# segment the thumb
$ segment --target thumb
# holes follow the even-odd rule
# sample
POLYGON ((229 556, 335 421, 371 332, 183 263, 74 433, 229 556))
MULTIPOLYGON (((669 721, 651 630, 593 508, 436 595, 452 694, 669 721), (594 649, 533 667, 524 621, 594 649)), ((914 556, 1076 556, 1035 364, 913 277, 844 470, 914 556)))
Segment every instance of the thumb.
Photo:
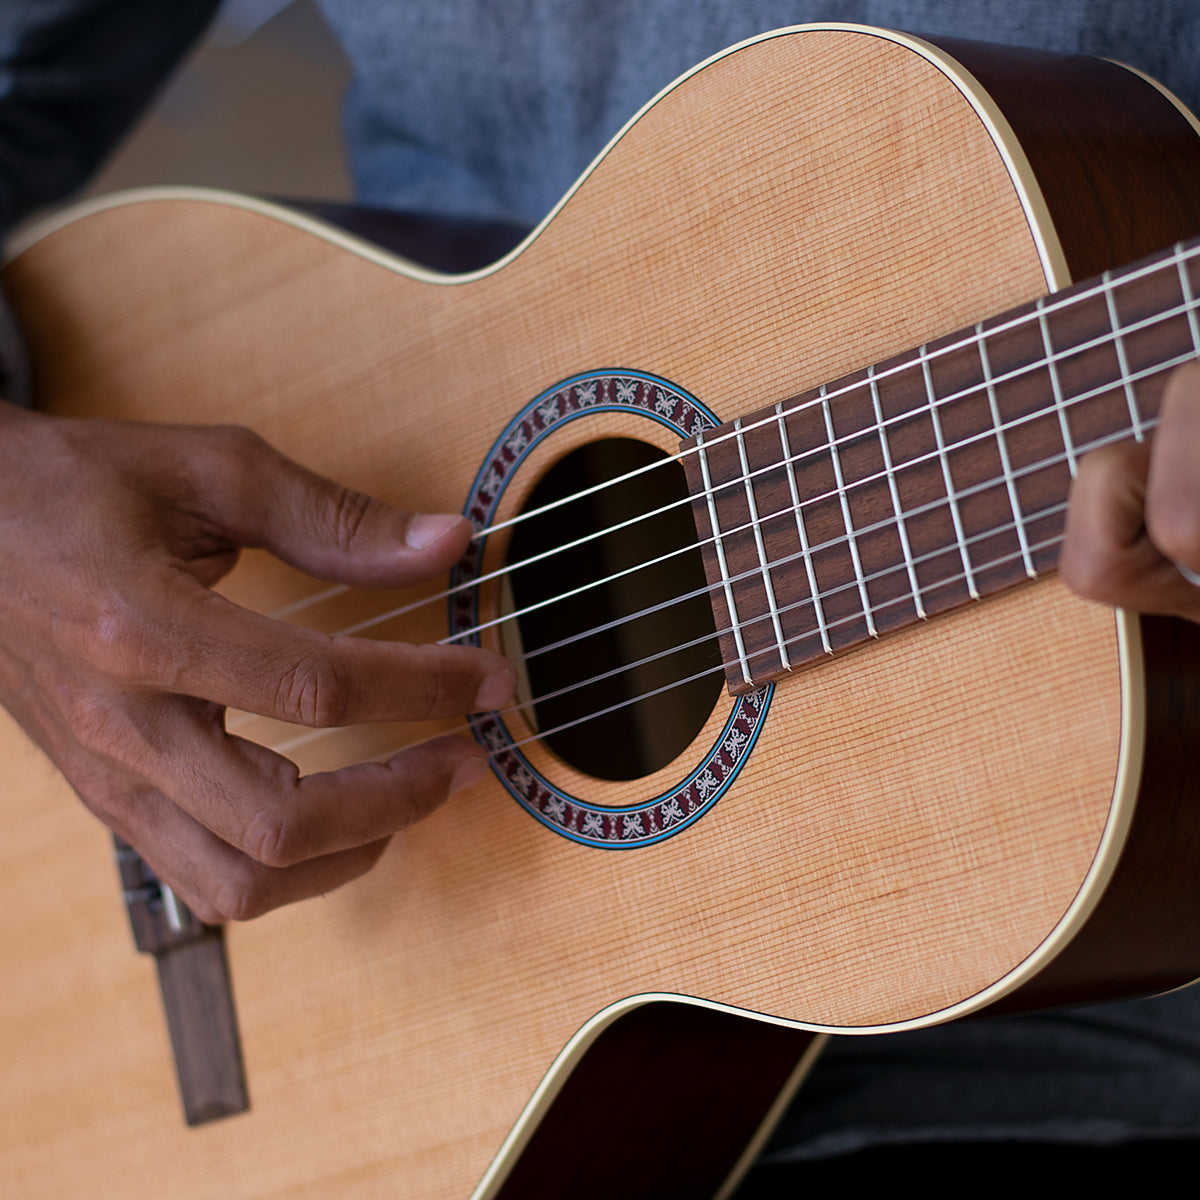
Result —
POLYGON ((265 548, 284 561, 312 575, 355 586, 407 586, 448 569, 463 554, 472 536, 471 524, 459 514, 413 514, 336 483, 297 464, 256 436, 237 430, 235 460, 222 465, 239 477, 234 486, 209 492, 213 513, 232 539, 243 545, 265 548))

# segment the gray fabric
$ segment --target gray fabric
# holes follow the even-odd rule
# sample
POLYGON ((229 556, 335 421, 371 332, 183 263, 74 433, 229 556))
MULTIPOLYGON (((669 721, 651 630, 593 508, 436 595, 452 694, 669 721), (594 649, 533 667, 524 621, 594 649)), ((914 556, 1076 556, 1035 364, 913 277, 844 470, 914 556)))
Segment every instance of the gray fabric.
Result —
POLYGON ((0 231, 38 206, 62 199, 78 188, 128 126, 216 11, 218 0, 9 0, 0 0, 0 231))
POLYGON ((835 1038, 772 1140, 764 1157, 767 1162, 796 1161, 877 1146, 922 1142, 1016 1140, 1110 1145, 1133 1140, 1200 1137, 1200 986, 1161 997, 1025 1017, 977 1020, 892 1036, 835 1038))
POLYGON ((637 108, 695 63, 737 41, 772 28, 812 21, 846 21, 1120 58, 1150 72, 1200 109, 1200 4, 1193 0, 863 0, 448 0, 403 6, 360 0, 318 0, 351 59, 356 80, 346 108, 347 135, 357 190, 366 202, 424 212, 449 212, 533 224, 545 214, 637 108))

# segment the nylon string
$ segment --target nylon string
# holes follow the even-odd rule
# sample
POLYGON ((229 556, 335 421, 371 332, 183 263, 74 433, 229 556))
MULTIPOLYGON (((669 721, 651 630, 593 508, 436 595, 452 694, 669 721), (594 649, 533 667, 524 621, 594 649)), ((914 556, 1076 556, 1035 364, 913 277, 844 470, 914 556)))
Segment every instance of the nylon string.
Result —
MULTIPOLYGON (((335 632, 332 636, 351 636, 449 598, 458 593, 508 575, 525 566, 565 552, 730 487, 744 486, 746 481, 783 467, 795 468, 795 464, 925 414, 934 409, 994 390, 996 386, 1056 363, 1065 357, 1118 341, 1124 336, 1179 315, 1191 316, 1200 306, 1200 297, 1070 348, 1063 352, 1037 359, 1016 369, 954 393, 932 399, 933 403, 866 426, 840 438, 835 438, 715 486, 541 552, 435 594, 398 607, 335 632)), ((654 469, 676 464, 698 447, 605 481, 548 505, 523 513, 478 531, 476 539, 620 483, 654 469)), ((588 589, 605 585, 694 547, 688 546, 649 562, 639 564, 557 596, 542 600, 532 607, 458 633, 442 642, 456 641, 588 589)), ((1132 373, 1054 405, 1060 410, 1091 399, 1121 384, 1131 384, 1190 360, 1196 355, 1188 353, 1132 373)), ((1047 410, 1031 413, 985 430, 944 447, 947 453, 996 436, 1046 415, 1047 410)), ((349 590, 345 585, 335 586, 266 614, 272 618, 282 618, 324 602, 349 590)), ((800 507, 849 494, 855 488, 880 481, 895 473, 885 470, 851 482, 845 489, 835 489, 806 499, 800 507)), ((937 459, 943 451, 937 450, 898 465, 900 470, 937 459)), ((827 393, 827 399, 870 386, 866 379, 827 393)), ((875 382, 893 373, 919 364, 920 357, 874 375, 875 382)), ((930 361, 951 350, 979 342, 977 335, 927 356, 930 361)), ((785 417, 822 402, 820 395, 784 413, 785 417)), ((985 331, 987 336, 1036 317, 1027 317, 985 331)), ((742 432, 776 422, 778 415, 744 426, 742 432)), ((720 536, 731 536, 754 527, 754 522, 723 531, 720 536)), ((1073 303, 1102 292, 1103 285, 1070 299, 1073 303)), ((735 431, 704 443, 706 449, 737 435, 735 431)), ((795 508, 768 514, 763 520, 782 515, 795 515, 795 508)), ((695 544, 701 547, 715 543, 716 536, 695 544)), ((1199 246, 1188 257, 1200 254, 1199 246)), ((1148 273, 1151 268, 1146 268, 1137 275, 1148 273)), ((901 519, 912 514, 900 512, 901 519)), ((1154 269, 1167 269, 1163 263, 1154 269)))
MULTIPOLYGON (((1200 255, 1200 244, 1189 249, 1181 243, 1165 258, 1111 280, 1106 272, 1100 283, 1064 298, 1047 297, 1035 312, 1007 320, 982 332, 976 331, 931 353, 922 347, 915 358, 907 358, 860 381, 842 385, 786 411, 785 417, 862 389, 900 373, 976 345, 993 336, 1029 325, 1074 305, 1110 292, 1111 287, 1148 277, 1157 272, 1176 268, 1200 255)), ((881 431, 940 407, 974 396, 1081 352, 1097 348, 1177 316, 1187 316, 1191 322, 1200 305, 1200 296, 1121 328, 1035 360, 979 384, 942 397, 933 397, 932 403, 865 426, 841 438, 837 438, 716 486, 716 491, 745 484, 746 480, 881 431)), ((543 552, 374 618, 371 623, 382 623, 503 576, 524 566, 569 550, 692 501, 692 495, 543 552)), ((536 509, 532 509, 477 531, 473 536, 477 540, 663 467, 677 465, 700 448, 693 447, 594 485, 536 509)), ((265 614, 272 619, 281 619, 327 601, 350 590, 347 585, 335 585, 265 614)), ((1195 357, 1189 354, 1112 381, 1111 387, 1135 381, 1195 357)), ((951 450, 1013 427, 1011 422, 947 447, 951 450)), ((742 435, 778 421, 775 413, 741 428, 742 435)), ((738 435, 736 430, 704 442, 706 451, 738 435)), ((1104 392, 1107 386, 1066 400, 1066 406, 1104 392)), ((370 627, 370 623, 359 623, 333 635, 349 635, 370 627)), ((854 482, 867 483, 883 477, 886 472, 854 482)), ((917 465, 921 458, 900 466, 917 465)), ((1029 420, 1044 414, 1031 414, 1029 420)))
MULTIPOLYGON (((944 397, 934 397, 928 408, 920 408, 903 413, 873 425, 868 425, 841 439, 835 439, 827 444, 817 446, 786 459, 779 463, 773 463, 757 472, 746 473, 718 486, 713 491, 726 487, 744 485, 747 480, 755 475, 794 463, 811 455, 828 452, 838 444, 860 439, 874 432, 879 433, 889 425, 893 425, 912 417, 918 417, 933 407, 952 403, 967 396, 993 390, 998 384, 1043 367, 1051 366, 1061 358, 1099 346, 1109 342, 1118 341, 1123 335, 1177 316, 1186 314, 1193 329, 1195 324, 1193 312, 1200 302, 1190 300, 1154 316, 1071 347, 1063 352, 1050 354, 1039 360, 1026 364, 1014 371, 987 379, 983 383, 944 397)), ((1124 283, 1134 279, 1147 276, 1156 271, 1177 267, 1185 258, 1190 259, 1200 253, 1200 248, 1186 251, 1177 246, 1176 253, 1166 260, 1157 262, 1132 273, 1123 276, 1116 280, 1111 280, 1106 276, 1102 283, 1084 291, 1073 295, 1055 305, 1052 300, 1044 303, 1040 309, 1023 317, 1015 318, 985 331, 977 329, 975 334, 961 339, 930 354, 923 347, 920 354, 929 360, 965 347, 979 344, 981 339, 1035 320, 1040 321, 1057 307, 1061 309, 1090 297, 1103 294, 1111 294, 1112 283, 1124 283)), ((650 517, 683 503, 691 503, 695 497, 689 496, 662 508, 620 523, 610 529, 602 530, 578 539, 564 546, 555 547, 540 554, 456 587, 393 611, 357 624, 341 631, 337 635, 346 636, 389 620, 427 604, 441 601, 466 587, 477 587, 487 580, 498 577, 529 563, 580 545, 592 539, 650 517)), ((601 586, 623 576, 659 563, 676 555, 697 548, 692 545, 688 545, 627 569, 608 578, 591 582, 558 596, 543 600, 523 610, 509 614, 494 621, 488 622, 473 629, 463 631, 451 637, 442 639, 443 643, 459 640, 496 624, 523 616, 550 603, 576 595, 591 588, 601 586)), ((582 688, 626 670, 630 670, 703 642, 719 637, 731 630, 723 630, 710 634, 706 634, 683 645, 662 650, 635 663, 623 665, 586 680, 571 684, 545 696, 534 698, 504 711, 514 713, 562 695, 567 692, 582 688)), ((695 452, 689 449, 669 459, 649 464, 618 477, 593 486, 573 496, 567 497, 539 509, 530 511, 481 531, 475 536, 482 536, 514 524, 528 518, 553 509, 606 487, 614 486, 621 482, 662 466, 677 463, 685 454, 695 452)), ((556 649, 560 649, 572 642, 577 641, 625 622, 632 621, 659 609, 694 598, 711 590, 711 587, 705 587, 630 615, 586 631, 574 635, 557 643, 540 648, 523 657, 527 659, 556 649)), ((846 544, 851 536, 859 536, 893 524, 898 525, 905 520, 924 512, 951 502, 953 498, 948 495, 927 504, 906 512, 900 512, 894 517, 886 519, 871 526, 855 530, 853 535, 849 534, 818 546, 808 548, 808 554, 814 554, 820 550, 834 548, 840 544, 846 544)), ((1177 364, 1191 359, 1194 355, 1189 353, 1180 356, 1168 362, 1158 364, 1135 373, 1125 375, 1123 380, 1117 380, 1059 403, 1053 406, 1060 409, 1081 402, 1110 390, 1123 382, 1127 385, 1139 379, 1165 371, 1177 364)), ((1121 440, 1129 435, 1127 430, 1121 430, 1116 433, 1083 446, 1066 446, 1064 455, 1056 455, 1019 469, 1015 474, 1019 476, 1066 461, 1073 471, 1075 455, 1083 453, 1107 442, 1121 440)), ((345 586, 338 585, 323 590, 316 594, 297 601, 269 614, 272 618, 282 618, 328 600, 348 590, 345 586)), ((983 439, 994 437, 1000 432, 1013 428, 1030 420, 1041 418, 1051 411, 1048 407, 1045 411, 1036 412, 1028 415, 983 431, 945 448, 947 452, 983 439)), ((1058 505, 1038 513, 1022 516, 1010 523, 986 531, 967 540, 969 543, 1013 529, 1022 531, 1024 523, 1035 521, 1062 510, 1066 505, 1058 505)), ((888 477, 892 473, 886 470, 854 481, 844 489, 835 489, 822 495, 807 498, 798 507, 802 508, 806 506, 816 504, 840 494, 844 495, 854 488, 864 486, 888 477)), ((824 398, 818 394, 804 404, 795 406, 790 412, 798 412, 827 398, 868 387, 873 380, 868 378, 828 392, 824 398)), ((735 529, 723 530, 719 536, 724 537, 731 536, 746 529, 756 528, 767 521, 781 516, 795 516, 796 507, 767 514, 735 529)), ((311 731, 278 747, 279 751, 284 753, 316 738, 336 731, 334 728, 311 731)), ((906 360, 885 370, 874 373, 874 382, 900 371, 907 369, 921 362, 922 358, 906 360)), ((724 670, 724 666, 717 666, 696 675, 667 685, 646 694, 651 696, 709 674, 724 670)), ((974 492, 997 486, 997 480, 989 480, 975 487, 952 493, 954 500, 964 498, 974 492)), ((902 563, 869 576, 869 581, 873 581, 897 570, 908 570, 908 563, 902 563)), ((900 464, 900 468, 917 465, 923 462, 939 457, 942 451, 936 451, 919 458, 900 464)), ((818 599, 824 599, 848 588, 858 588, 858 578, 854 581, 825 593, 818 593, 818 599)), ((973 567, 974 571, 983 571, 1010 558, 1028 554, 1026 549, 1014 555, 1005 556, 996 562, 973 567)), ((965 572, 957 576, 947 578, 929 586, 929 591, 965 578, 965 572)), ((565 728, 597 717, 614 709, 610 708, 597 713, 584 716, 559 728, 565 728)), ((230 731, 258 718, 248 715, 243 718, 235 718, 229 723, 230 731)), ((943 554, 954 546, 948 546, 939 548, 913 561, 919 562, 943 554)), ((810 596, 778 610, 782 612, 804 605, 814 603, 814 598, 810 596)), ((768 567, 781 566, 805 554, 801 552, 767 564, 768 567)), ((742 432, 757 426, 775 422, 778 418, 778 413, 753 424, 744 426, 742 432)), ((900 600, 920 599, 915 592, 913 597, 905 595, 872 607, 883 608, 900 600)), ((706 449, 727 438, 737 436, 737 430, 706 443, 706 449)), ((757 567, 736 577, 738 579, 759 575, 763 568, 757 567)), ((1030 549, 1035 549, 1061 542, 1061 534, 1059 536, 1030 549)), ((775 653, 778 649, 778 645, 772 645, 750 656, 768 653, 775 653)), ((634 703, 646 697, 642 696, 629 699, 613 707, 618 708, 634 703)), ((862 614, 855 614, 841 621, 833 623, 832 627, 850 620, 862 620, 862 614)), ((742 626, 752 624, 754 620, 770 619, 772 615, 768 613, 749 622, 743 622, 742 626)), ((1152 419, 1141 423, 1143 428, 1152 428, 1156 422, 1152 419)), ((547 736, 559 730, 555 729, 539 733, 539 737, 547 736)), ((713 537, 700 545, 711 544, 717 537, 713 537)), ((795 644, 796 638, 789 642, 785 640, 784 645, 795 644)))
MULTIPOLYGON (((501 710, 499 716, 515 714, 625 671, 637 668, 731 632, 730 626, 666 649, 501 710)), ((521 656, 523 662, 681 602, 711 593, 713 586, 709 585, 564 639, 521 656)), ((514 744, 523 745, 586 722, 696 680, 726 670, 723 663, 550 729, 514 744)), ((284 755, 338 731, 338 727, 310 730, 273 748, 284 755)), ((967 546, 1018 528, 1015 519, 964 539, 967 546)), ((1066 502, 1060 502, 1020 518, 1026 524, 1058 514, 1066 510, 1066 502)), ((1124 439, 1128 432, 1122 430, 1076 448, 1083 453, 1124 439)), ((1022 557, 1025 551, 1019 550, 972 567, 978 573, 1022 557)), ((876 582, 896 572, 908 570, 903 561, 865 576, 864 583, 876 582)), ((857 579, 818 593, 816 599, 821 601, 860 586, 857 579)), ((913 558, 914 565, 929 561, 957 547, 945 544, 913 558)), ((959 572, 926 587, 925 593, 966 580, 967 572, 959 572)), ((1033 552, 1061 544, 1063 534, 1057 534, 1028 547, 1033 552)), ((875 612, 901 602, 911 602, 915 597, 905 593, 873 606, 875 612)), ((781 614, 814 604, 814 597, 808 596, 779 608, 781 614)), ((1026 469, 1033 470, 1067 461, 1067 454, 1054 455, 1026 469)), ((827 624, 826 628, 831 629, 862 619, 863 613, 854 613, 827 624)), ((995 481, 988 481, 957 494, 964 497, 997 485, 995 481)), ((874 532, 896 522, 896 518, 887 518, 857 532, 874 532)), ((803 550, 768 564, 769 568, 784 565, 804 556, 803 550)), ((752 658, 775 653, 779 647, 772 644, 747 656, 752 658)), ((840 538, 810 548, 809 553, 836 546, 846 538, 840 538)), ((786 646, 793 646, 816 633, 808 632, 784 641, 786 646)), ((912 512, 933 510, 949 501, 944 497, 912 512)), ((732 578, 734 582, 760 574, 757 566, 732 578)), ((743 628, 772 617, 766 613, 741 623, 743 628)), ((449 732, 470 732, 469 723, 449 732)), ((1145 421, 1145 428, 1154 428, 1156 420, 1145 421)), ((379 757, 391 757, 395 750, 379 757)))

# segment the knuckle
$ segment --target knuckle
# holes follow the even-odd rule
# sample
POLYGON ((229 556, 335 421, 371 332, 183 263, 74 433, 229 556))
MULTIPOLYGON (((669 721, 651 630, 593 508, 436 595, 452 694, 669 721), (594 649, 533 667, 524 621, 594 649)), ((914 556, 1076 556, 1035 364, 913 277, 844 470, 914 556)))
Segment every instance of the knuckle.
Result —
POLYGON ((1059 563, 1060 574, 1067 587, 1078 596, 1103 603, 1116 604, 1124 597, 1123 583, 1126 576, 1109 557, 1098 553, 1084 554, 1064 554, 1059 563))
POLYGON ((213 919, 203 918, 214 924, 228 921, 243 922, 252 920, 273 908, 270 890, 261 872, 250 863, 242 863, 232 868, 216 889, 210 901, 213 919))
POLYGON ((271 452, 268 443, 259 435, 246 427, 237 425, 213 426, 209 431, 211 457, 206 460, 203 478, 195 479, 195 487, 208 490, 213 486, 212 473, 219 482, 220 490, 230 491, 244 503, 248 503, 261 485, 265 457, 271 452))
POLYGON ((264 455, 268 450, 268 443, 258 434, 246 426, 232 424, 213 427, 212 434, 218 443, 219 452, 224 461, 246 471, 252 471, 258 468, 264 455))
POLYGON ((71 770, 65 773, 73 789, 86 809, 109 829, 128 840, 132 830, 131 813, 132 804, 128 791, 109 779, 102 778, 94 772, 78 772, 71 770))
POLYGON ((316 651, 302 657, 285 670, 279 682, 276 698, 277 709, 286 720, 312 727, 323 728, 344 724, 350 709, 352 691, 351 678, 346 668, 324 651, 316 651))
POLYGON ((1149 505, 1146 512, 1147 532, 1152 543, 1166 557, 1174 561, 1181 561, 1189 565, 1200 565, 1200 501, 1186 496, 1149 505))
POLYGON ((293 865, 307 857, 305 833, 297 810, 283 811, 263 807, 255 813, 246 827, 241 848, 256 862, 268 867, 281 868, 293 865))
POLYGON ((373 504, 371 498, 365 494, 348 488, 338 487, 334 496, 333 502, 329 509, 328 516, 332 526, 332 537, 339 550, 348 551, 354 547, 363 529, 373 504))
POLYGON ((75 629, 81 658, 103 675, 120 681, 133 682, 140 678, 145 647, 142 626, 127 601, 117 595, 109 594, 98 599, 89 618, 75 629))
POLYGON ((77 745, 90 757, 123 760, 126 756, 118 750, 127 741, 128 723, 120 706, 111 697, 88 692, 76 692, 61 702, 69 727, 77 745))
POLYGON ((194 915, 202 922, 207 925, 219 925, 230 919, 238 919, 228 917, 212 902, 202 895, 189 895, 186 902, 194 915))

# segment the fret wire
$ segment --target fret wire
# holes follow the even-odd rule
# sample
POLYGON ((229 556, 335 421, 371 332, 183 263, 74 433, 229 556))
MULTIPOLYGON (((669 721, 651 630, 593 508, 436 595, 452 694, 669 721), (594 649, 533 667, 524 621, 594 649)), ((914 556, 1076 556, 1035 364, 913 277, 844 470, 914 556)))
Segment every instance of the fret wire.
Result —
POLYGON ((837 446, 838 440, 833 426, 830 408, 823 385, 821 391, 823 412, 829 443, 830 455, 835 474, 836 488, 846 528, 847 540, 855 575, 858 581, 859 591, 869 635, 873 638, 878 637, 859 554, 849 502, 837 446))
MULTIPOLYGON (((710 594, 721 586, 706 584, 687 593, 656 604, 626 617, 616 618, 606 623, 529 652, 523 658, 527 660, 557 650, 593 635, 605 632, 619 626, 626 621, 641 618, 671 607, 675 604, 710 594)), ((1044 469, 1062 462, 1064 456, 1056 454, 1016 471, 1018 476, 1044 469)), ((1124 430, 1092 440, 1083 448, 1084 452, 1120 441, 1127 435, 1124 430)), ((998 533, 1006 532, 1012 527, 1011 523, 981 532, 966 539, 967 546, 998 533)), ((944 497, 909 510, 909 516, 918 516, 933 511, 946 501, 944 497)), ((986 481, 963 490, 959 495, 964 499, 993 487, 994 483, 986 481)), ((845 542, 844 535, 811 548, 813 553, 838 547, 845 542)), ((889 517, 864 528, 861 533, 868 534, 887 528, 896 518, 889 517)), ((777 567, 789 565, 806 553, 802 550, 773 561, 771 565, 777 567)), ((818 593, 817 597, 834 595, 849 588, 857 588, 856 581, 818 593)), ((943 546, 929 555, 918 557, 917 562, 946 553, 952 546, 943 546)), ((735 582, 757 572, 757 567, 731 578, 735 582)), ((809 602, 805 599, 784 607, 779 611, 786 612, 802 603, 809 602)), ((1028 519, 1036 520, 1050 510, 1043 510, 1028 519)), ((955 582, 965 578, 965 573, 950 578, 955 582)), ((749 627, 758 618, 752 618, 744 624, 749 627)), ((887 570, 899 570, 900 565, 887 570)), ((828 627, 832 628, 837 622, 831 622, 828 627)), ((1066 502, 1058 507, 1065 508, 1066 502)))
POLYGON ((1053 393, 1055 409, 1058 419, 1069 471, 1073 479, 1077 473, 1077 458, 1067 418, 1065 402, 1055 354, 1050 336, 1049 327, 1045 311, 1045 298, 1040 298, 1037 302, 1038 319, 1044 351, 1053 393))
POLYGON ((709 469, 707 449, 702 433, 697 436, 698 460, 701 467, 704 488, 712 531, 714 547, 719 565, 736 648, 744 679, 748 683, 752 683, 730 578, 726 561, 709 469))
POLYGON ((813 599, 814 609, 824 651, 829 655, 833 652, 815 575, 815 568, 810 550, 802 504, 799 498, 793 458, 782 401, 775 405, 782 448, 784 456, 803 559, 808 579, 810 595, 813 599))
MULTIPOLYGON (((1172 317, 1193 314, 1200 309, 1200 297, 1189 302, 1178 305, 1124 327, 1123 333, 1140 332, 1172 317)), ((933 393, 930 372, 926 370, 926 393, 931 411, 980 393, 981 385, 973 385, 941 397, 933 393)), ((921 363, 924 368, 944 355, 945 346, 931 353, 922 345, 915 359, 907 359, 898 366, 876 372, 876 378, 881 380, 921 363)), ((1135 382, 1191 360, 1194 355, 1187 353, 1130 373, 1130 381, 1135 382)), ((1049 367, 1051 363, 1041 358, 994 377, 993 384, 1009 383, 1043 367, 1049 367)), ((1114 340, 1112 332, 1095 337, 1054 355, 1056 359, 1098 348, 1114 340)), ((1066 406, 1102 395, 1112 384, 1088 390, 1064 400, 1066 406)), ((857 381, 832 390, 825 386, 829 400, 851 393, 862 385, 857 381)), ((913 410, 885 419, 884 425, 897 425, 923 410, 913 410)), ((1045 413, 1035 412, 1005 424, 1005 428, 1041 417, 1045 413)), ((1017 326, 1016 320, 990 328, 989 336, 1017 326)), ((821 401, 819 393, 811 400, 788 411, 799 412, 821 401)), ((969 444, 988 433, 960 440, 952 445, 950 449, 969 444)), ((968 348, 976 343, 974 337, 953 344, 955 349, 968 348)), ((795 461, 825 450, 825 445, 799 454, 795 461)), ((1049 314, 1055 310, 1050 297, 1046 301, 1045 313, 1049 314)), ((838 441, 849 441, 863 432, 857 431, 838 441)), ((1200 255, 1200 246, 1194 252, 1200 255)), ((747 426, 747 432, 756 426, 747 426)))
POLYGON ((740 419, 735 420, 736 441, 745 484, 746 497, 759 560, 764 588, 771 614, 776 642, 779 650, 782 665, 790 671, 790 663, 780 621, 773 584, 765 549, 744 439, 740 419))
POLYGON ((936 454, 939 459, 962 563, 969 593, 972 599, 980 599, 965 543, 965 533, 951 475, 941 423, 937 399, 933 388, 931 368, 926 346, 922 345, 918 352, 922 367, 922 374, 937 446, 936 454))
POLYGON ((1115 299, 1111 285, 1112 273, 1106 270, 1101 277, 1101 283, 1118 362, 1118 367, 1130 414, 1135 439, 1140 443, 1144 440, 1144 432, 1135 394, 1129 378, 1129 372, 1123 337, 1115 304, 1115 299))
POLYGON ((984 380, 984 385, 994 428, 994 434, 1000 457, 1005 486, 1016 525, 1016 530, 1026 573, 1031 578, 1036 578, 1036 572, 1031 557, 1022 521, 1020 505, 1003 427, 1003 423, 991 371, 990 357, 987 350, 985 333, 981 323, 975 326, 977 338, 977 349, 984 380))
POLYGON ((917 616, 923 620, 927 617, 917 577, 907 530, 907 523, 901 505, 886 428, 883 423, 884 419, 875 368, 872 364, 867 373, 880 439, 888 485, 894 510, 897 515, 897 529, 908 574, 917 616))

